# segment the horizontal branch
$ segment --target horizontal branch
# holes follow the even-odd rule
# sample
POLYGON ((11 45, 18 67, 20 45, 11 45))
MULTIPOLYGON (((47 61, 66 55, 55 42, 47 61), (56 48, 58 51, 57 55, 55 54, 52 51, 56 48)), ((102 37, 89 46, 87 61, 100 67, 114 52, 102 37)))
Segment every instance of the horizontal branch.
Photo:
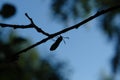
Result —
MULTIPOLYGON (((12 58, 14 59, 14 57, 16 57, 24 52, 25 52, 43 43, 57 36, 69 31, 73 29, 77 29, 82 25, 92 20, 93 19, 94 19, 100 16, 101 15, 105 14, 106 13, 117 9, 120 8, 120 5, 116 6, 109 8, 105 10, 99 11, 95 14, 92 16, 86 19, 81 22, 79 22, 79 23, 64 29, 55 33, 51 34, 46 38, 45 38, 42 40, 32 45, 27 48, 20 51, 14 55, 13 56, 12 58)), ((28 18, 29 18, 29 17, 28 16, 28 18)), ((31 22, 32 22, 32 21, 31 20, 31 22)))
POLYGON ((32 19, 32 18, 29 17, 27 13, 25 13, 26 17, 30 20, 31 23, 27 25, 18 25, 8 24, 0 23, 0 26, 4 28, 7 27, 13 28, 16 29, 20 29, 33 28, 38 32, 43 34, 47 36, 51 35, 46 32, 42 30, 42 29, 35 25, 32 19))
POLYGON ((30 28, 34 28, 32 26, 28 25, 20 25, 8 24, 0 23, 0 27, 4 27, 2 28, 8 27, 16 29, 19 28, 23 29, 30 28))

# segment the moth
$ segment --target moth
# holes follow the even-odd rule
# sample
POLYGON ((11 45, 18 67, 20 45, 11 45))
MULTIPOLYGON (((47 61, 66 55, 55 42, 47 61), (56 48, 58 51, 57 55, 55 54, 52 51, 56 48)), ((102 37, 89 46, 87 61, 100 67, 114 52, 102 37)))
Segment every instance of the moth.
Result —
POLYGON ((56 49, 59 45, 63 39, 63 37, 61 35, 60 38, 59 36, 55 42, 54 42, 50 48, 50 52, 51 51, 57 50, 56 49))

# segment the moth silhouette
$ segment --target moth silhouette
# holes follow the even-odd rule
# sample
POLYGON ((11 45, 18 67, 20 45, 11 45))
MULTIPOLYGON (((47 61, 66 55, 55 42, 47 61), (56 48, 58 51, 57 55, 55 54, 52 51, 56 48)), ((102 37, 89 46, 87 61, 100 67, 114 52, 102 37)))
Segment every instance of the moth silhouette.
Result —
POLYGON ((55 44, 54 42, 50 48, 50 52, 51 51, 57 50, 56 49, 59 45, 63 39, 63 37, 61 36, 59 37, 58 37, 56 41, 55 40, 55 44))

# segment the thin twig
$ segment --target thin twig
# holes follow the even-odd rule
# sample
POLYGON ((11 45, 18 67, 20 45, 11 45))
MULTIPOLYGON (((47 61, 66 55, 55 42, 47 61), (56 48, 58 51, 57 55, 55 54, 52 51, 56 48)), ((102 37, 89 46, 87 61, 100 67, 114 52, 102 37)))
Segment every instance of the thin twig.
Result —
MULTIPOLYGON (((27 48, 20 51, 14 55, 13 54, 12 58, 15 57, 16 57, 24 52, 25 52, 43 43, 57 36, 69 31, 73 29, 77 29, 78 28, 82 25, 92 20, 93 19, 94 19, 100 16, 101 15, 105 14, 106 13, 117 9, 120 8, 120 5, 119 5, 117 6, 116 6, 109 8, 105 10, 99 11, 97 13, 90 17, 86 19, 81 22, 70 27, 64 29, 55 33, 51 34, 46 38, 45 38, 38 42, 28 47, 27 48)), ((31 20, 31 24, 32 22, 31 18, 28 17, 30 16, 26 16, 30 19, 28 20, 31 20)))
POLYGON ((19 28, 23 29, 30 28, 34 28, 32 26, 28 25, 20 25, 8 24, 0 23, 0 27, 4 27, 2 28, 7 27, 8 27, 16 29, 19 28))
POLYGON ((32 19, 32 18, 29 17, 27 13, 25 13, 26 17, 30 20, 31 23, 27 25, 18 25, 8 24, 0 23, 0 26, 4 28, 4 27, 8 27, 16 29, 20 29, 19 28, 21 29, 32 28, 36 29, 36 31, 43 34, 47 36, 51 35, 50 34, 42 30, 42 29, 35 25, 32 19))
POLYGON ((47 36, 49 36, 51 35, 46 32, 42 30, 42 29, 35 25, 32 19, 32 18, 29 17, 27 13, 25 13, 26 17, 30 20, 31 24, 29 24, 33 27, 31 28, 35 28, 37 32, 41 33, 47 36))

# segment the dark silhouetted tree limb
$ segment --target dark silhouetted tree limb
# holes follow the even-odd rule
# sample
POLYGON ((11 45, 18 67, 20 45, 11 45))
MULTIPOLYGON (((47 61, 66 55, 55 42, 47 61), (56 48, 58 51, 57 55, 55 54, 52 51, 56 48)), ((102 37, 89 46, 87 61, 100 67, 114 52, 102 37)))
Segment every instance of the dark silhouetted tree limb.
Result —
POLYGON ((90 17, 86 19, 81 22, 79 22, 79 23, 72 26, 66 28, 62 30, 52 34, 49 34, 44 31, 40 28, 34 24, 33 20, 26 14, 28 13, 25 13, 26 17, 30 20, 31 24, 27 25, 16 25, 6 24, 0 23, 0 26, 3 27, 11 27, 15 29, 18 28, 24 29, 27 28, 32 28, 36 29, 36 31, 43 34, 47 36, 47 37, 36 43, 28 47, 27 48, 20 51, 9 58, 10 62, 11 61, 15 59, 21 54, 24 52, 25 52, 31 49, 32 48, 33 48, 51 39, 57 36, 69 31, 73 29, 77 29, 82 25, 92 20, 93 19, 98 17, 108 12, 110 12, 119 8, 120 8, 120 5, 119 5, 112 7, 105 10, 98 11, 97 13, 92 16, 90 16, 90 17))
POLYGON ((33 27, 31 28, 35 28, 37 32, 41 33, 47 36, 51 35, 47 33, 37 26, 35 25, 32 19, 32 18, 29 17, 27 13, 25 13, 26 17, 30 20, 31 24, 29 25, 33 27))
POLYGON ((26 17, 30 20, 31 23, 27 25, 20 25, 8 24, 0 23, 0 26, 4 28, 4 27, 8 27, 16 29, 20 28, 21 29, 32 28, 36 29, 36 31, 43 34, 47 36, 51 35, 47 33, 37 26, 35 25, 32 19, 32 18, 29 17, 27 13, 25 13, 26 17))

